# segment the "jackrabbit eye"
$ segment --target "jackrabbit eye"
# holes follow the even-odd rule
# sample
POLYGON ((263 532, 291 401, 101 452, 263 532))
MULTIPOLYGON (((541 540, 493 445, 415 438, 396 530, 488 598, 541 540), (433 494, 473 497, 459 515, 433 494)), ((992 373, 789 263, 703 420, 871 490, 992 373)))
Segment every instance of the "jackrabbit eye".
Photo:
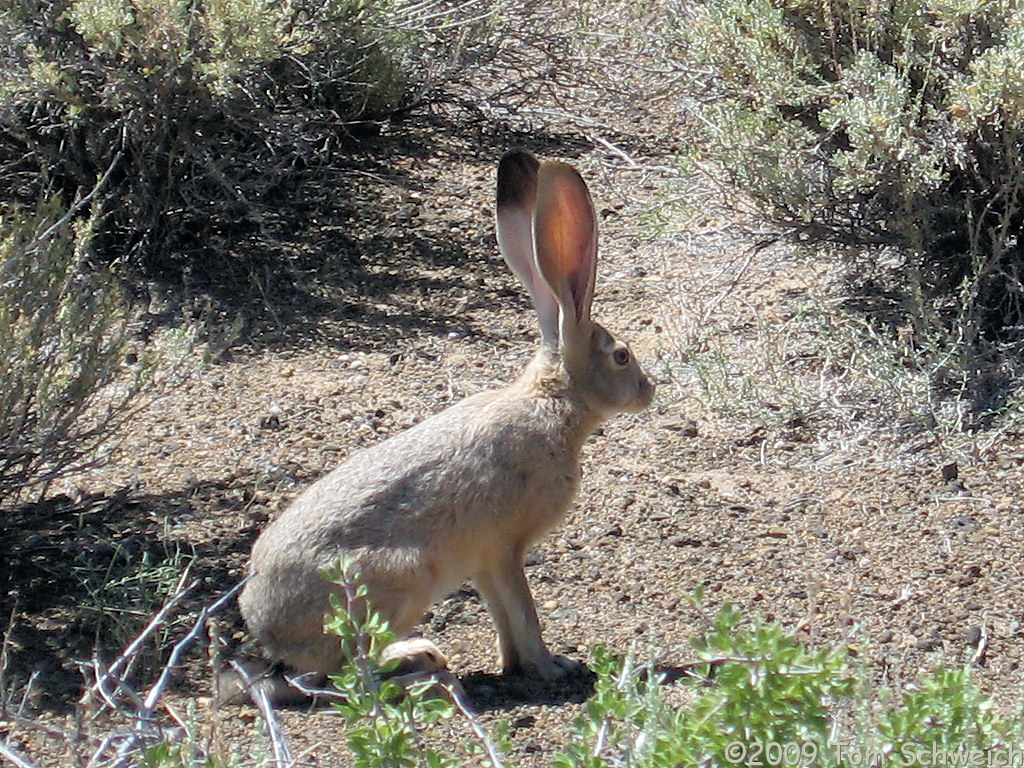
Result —
POLYGON ((613 351, 613 359, 617 365, 624 367, 629 364, 631 356, 629 350, 625 348, 619 348, 613 351))

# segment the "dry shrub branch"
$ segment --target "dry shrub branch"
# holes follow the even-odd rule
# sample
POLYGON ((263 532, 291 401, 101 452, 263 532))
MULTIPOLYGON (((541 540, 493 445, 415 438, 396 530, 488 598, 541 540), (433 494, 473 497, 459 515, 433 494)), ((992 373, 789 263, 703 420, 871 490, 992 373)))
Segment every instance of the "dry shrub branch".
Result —
POLYGON ((908 326, 919 348, 926 349, 938 333, 962 350, 961 366, 973 372, 998 353, 1018 354, 1024 339, 1024 256, 1018 236, 1024 221, 1024 85, 1019 64, 1024 54, 1024 13, 1014 2, 939 2, 908 0, 887 4, 857 0, 830 3, 717 0, 679 8, 677 58, 705 76, 692 80, 689 104, 701 159, 714 174, 752 200, 777 233, 805 243, 830 243, 855 254, 859 276, 854 290, 886 310, 895 325, 908 326))
POLYGON ((161 358, 158 352, 132 353, 130 317, 117 284, 107 270, 86 268, 95 215, 73 227, 58 203, 49 200, 33 215, 17 211, 0 214, 0 460, 0 503, 25 497, 30 491, 44 489, 50 482, 97 459, 97 450, 139 405, 136 397, 155 383, 155 370, 161 358))

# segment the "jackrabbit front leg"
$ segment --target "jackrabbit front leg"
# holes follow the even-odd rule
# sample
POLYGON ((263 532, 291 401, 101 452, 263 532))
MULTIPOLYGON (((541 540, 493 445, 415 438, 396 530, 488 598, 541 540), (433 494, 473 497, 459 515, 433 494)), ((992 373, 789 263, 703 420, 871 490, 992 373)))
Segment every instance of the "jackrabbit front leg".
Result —
POLYGON ((551 654, 543 642, 538 616, 522 565, 522 557, 510 554, 490 563, 474 580, 497 627, 499 651, 504 673, 532 673, 546 680, 556 679, 577 666, 574 662, 551 654))

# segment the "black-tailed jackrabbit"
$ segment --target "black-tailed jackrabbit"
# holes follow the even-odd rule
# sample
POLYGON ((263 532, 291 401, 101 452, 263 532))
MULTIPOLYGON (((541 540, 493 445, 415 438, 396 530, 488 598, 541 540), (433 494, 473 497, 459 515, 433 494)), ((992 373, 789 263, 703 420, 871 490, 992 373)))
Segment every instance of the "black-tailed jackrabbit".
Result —
POLYGON ((497 236, 503 256, 530 293, 540 318, 542 345, 521 376, 508 387, 472 396, 395 436, 354 455, 303 493, 258 539, 251 554, 251 576, 239 599, 248 628, 273 656, 299 673, 337 671, 343 662, 338 638, 325 635, 323 625, 331 586, 322 575, 323 568, 343 558, 353 563, 368 591, 368 599, 401 638, 411 631, 431 604, 472 578, 497 626, 502 667, 552 680, 572 665, 547 650, 522 565, 528 549, 564 518, 580 481, 580 446, 599 424, 618 412, 637 412, 650 404, 654 388, 626 346, 590 319, 597 253, 597 222, 586 184, 572 166, 554 162, 541 165, 528 152, 514 151, 501 158, 497 179, 497 236))

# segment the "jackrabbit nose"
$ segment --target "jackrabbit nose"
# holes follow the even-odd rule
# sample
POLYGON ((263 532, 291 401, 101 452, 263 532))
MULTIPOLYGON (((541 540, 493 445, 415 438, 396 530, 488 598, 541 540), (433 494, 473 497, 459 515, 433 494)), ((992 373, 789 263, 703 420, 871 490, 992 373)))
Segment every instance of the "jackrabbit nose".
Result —
POLYGON ((655 385, 648 379, 646 375, 642 375, 638 387, 638 398, 641 409, 650 405, 653 400, 655 392, 655 385))

